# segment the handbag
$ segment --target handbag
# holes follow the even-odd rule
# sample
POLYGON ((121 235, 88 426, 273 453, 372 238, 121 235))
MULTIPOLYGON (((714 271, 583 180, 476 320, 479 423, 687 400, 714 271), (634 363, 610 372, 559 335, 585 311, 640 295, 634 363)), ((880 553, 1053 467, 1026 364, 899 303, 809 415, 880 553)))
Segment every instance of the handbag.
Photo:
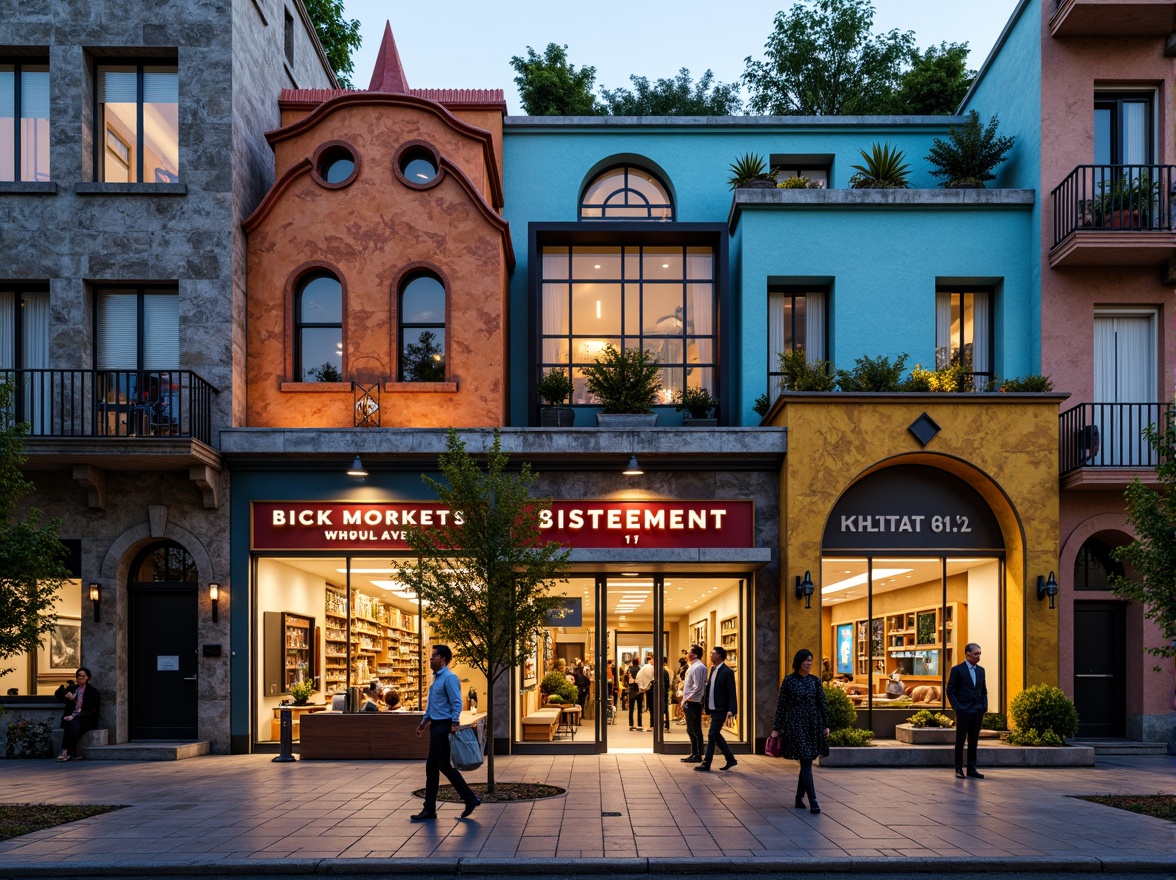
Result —
POLYGON ((782 756, 782 737, 778 736, 775 737, 769 736, 765 745, 765 755, 769 757, 774 757, 778 758, 782 756))
POLYGON ((454 768, 460 771, 476 770, 483 764, 482 748, 475 732, 472 728, 463 728, 450 735, 451 762, 454 768))

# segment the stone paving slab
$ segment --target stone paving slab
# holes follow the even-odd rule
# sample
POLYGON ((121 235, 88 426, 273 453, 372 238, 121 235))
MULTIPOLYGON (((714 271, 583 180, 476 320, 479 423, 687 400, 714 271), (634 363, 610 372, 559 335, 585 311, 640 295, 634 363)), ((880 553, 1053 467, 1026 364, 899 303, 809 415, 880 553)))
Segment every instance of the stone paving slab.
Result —
MULTIPOLYGON (((976 871, 1044 875, 1130 873, 1164 877, 1176 874, 1176 824, 1076 799, 1071 795, 1176 792, 1176 758, 1169 756, 1100 756, 1094 768, 983 768, 985 780, 956 780, 950 768, 817 768, 816 782, 823 811, 819 816, 792 807, 798 764, 759 756, 743 757, 729 773, 696 774, 671 755, 497 756, 496 779, 566 785, 567 795, 540 801, 482 805, 468 821, 457 818, 461 805, 441 805, 437 822, 409 823, 422 804, 411 792, 423 784, 423 762, 301 762, 274 765, 268 756, 205 756, 175 763, 0 761, 0 802, 125 804, 128 808, 0 842, 0 877, 107 876, 362 876, 375 873, 441 877, 462 874, 529 876, 610 875, 795 874, 896 872, 961 876, 976 871)), ((466 777, 484 782, 485 768, 466 777)))

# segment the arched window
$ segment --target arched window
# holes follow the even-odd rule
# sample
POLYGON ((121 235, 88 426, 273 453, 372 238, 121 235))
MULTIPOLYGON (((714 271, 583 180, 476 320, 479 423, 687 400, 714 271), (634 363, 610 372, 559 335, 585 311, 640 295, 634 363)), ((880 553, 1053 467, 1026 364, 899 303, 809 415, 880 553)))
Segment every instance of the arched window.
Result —
POLYGON ((137 557, 131 569, 128 579, 128 583, 163 583, 172 584, 197 582, 198 576, 197 566, 189 552, 179 544, 171 541, 165 541, 150 546, 137 557))
POLYGON ((1111 557, 1112 547, 1099 537, 1091 537, 1081 547, 1075 559, 1074 589, 1082 591, 1092 590, 1107 591, 1111 589, 1110 580, 1112 575, 1123 576, 1123 566, 1111 557))
POLYGON ((672 221, 674 217, 674 207, 666 187, 657 177, 647 170, 632 165, 622 165, 608 170, 600 174, 586 187, 580 206, 580 220, 633 220, 672 221))
POLYGON ((442 382, 446 380, 445 342, 446 290, 441 281, 432 274, 417 274, 409 278, 401 288, 399 315, 400 356, 399 379, 405 382, 442 382))
POLYGON ((296 352, 294 374, 297 382, 343 382, 342 363, 342 290, 340 281, 331 273, 317 272, 300 281, 295 296, 295 324, 296 352))

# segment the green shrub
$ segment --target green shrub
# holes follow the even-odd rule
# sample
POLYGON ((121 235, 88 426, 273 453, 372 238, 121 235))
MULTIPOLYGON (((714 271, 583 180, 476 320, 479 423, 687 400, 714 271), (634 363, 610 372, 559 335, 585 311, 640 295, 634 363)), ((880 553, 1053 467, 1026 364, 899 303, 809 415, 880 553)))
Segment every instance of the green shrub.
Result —
POLYGON ((573 384, 566 371, 562 368, 555 368, 546 372, 537 384, 536 390, 540 398, 547 404, 551 406, 558 406, 566 403, 573 390, 573 384))
POLYGON ((796 177, 788 178, 777 183, 776 187, 780 189, 817 189, 821 188, 820 184, 805 176, 798 176, 796 177))
POLYGON ((947 187, 983 187, 986 182, 995 178, 993 168, 1005 161, 1007 153, 1014 145, 1014 136, 997 136, 998 120, 996 115, 992 116, 987 126, 982 125, 977 111, 971 110, 967 121, 961 126, 949 126, 949 141, 935 138, 929 153, 924 159, 934 166, 931 174, 942 179, 941 185, 947 187))
POLYGON ((1052 730, 1046 730, 1041 737, 1041 744, 1045 746, 1065 746, 1065 741, 1052 730))
POLYGON ((549 705, 562 705, 564 702, 563 698, 558 694, 553 694, 548 698, 547 703, 549 705))
POLYGON ((954 720, 947 716, 941 713, 933 713, 928 710, 921 710, 907 719, 907 723, 917 728, 931 727, 950 728, 955 726, 954 720))
POLYGON ((583 368, 587 390, 598 397, 606 414, 642 414, 650 412, 658 391, 662 388, 660 365, 654 356, 639 348, 628 348, 621 350, 612 345, 607 345, 596 358, 595 363, 583 368))
POLYGON ((803 348, 798 348, 779 354, 780 370, 782 374, 781 385, 784 390, 800 392, 813 392, 834 391, 836 382, 832 366, 828 361, 809 362, 803 348))
POLYGON ((846 728, 837 730, 832 730, 828 738, 829 745, 839 747, 855 747, 868 746, 873 738, 873 731, 854 728, 846 728))
POLYGON ((1000 383, 999 388, 1001 392, 1013 393, 1018 392, 1048 392, 1053 390, 1052 380, 1048 377, 1040 375, 1030 375, 1022 377, 1007 379, 1000 383))
POLYGON ((829 719, 829 725, 831 732, 854 727, 857 717, 857 710, 853 703, 842 689, 827 683, 823 685, 829 719))
POLYGON ((770 408, 772 402, 767 393, 759 396, 755 401, 753 407, 753 411, 762 418, 766 415, 770 408))
POLYGON ((686 412, 690 418, 701 419, 709 418, 719 402, 707 388, 684 387, 675 391, 674 398, 676 404, 675 411, 686 412))
POLYGON ((1078 728, 1078 716, 1075 706, 1059 688, 1044 683, 1030 687, 1020 692, 1012 701, 1010 714, 1013 722, 1017 729, 1022 730, 1051 731, 1063 740, 1075 736, 1078 728))
POLYGON ((982 729, 998 731, 1005 731, 1008 729, 1005 715, 998 713, 985 713, 982 719, 981 725, 982 729))
POLYGON ((559 696, 564 703, 575 704, 578 697, 578 689, 567 680, 566 674, 557 671, 553 671, 546 674, 540 684, 540 691, 544 694, 551 696, 559 696))
POLYGON ((305 704, 315 690, 313 681, 309 679, 305 679, 301 681, 292 684, 287 688, 288 692, 295 704, 300 705, 305 704))
POLYGON ((52 733, 53 725, 49 722, 36 722, 28 720, 19 720, 10 723, 7 728, 6 758, 49 758, 53 755, 52 733))
POLYGON ((857 358, 853 370, 836 370, 837 383, 840 390, 848 392, 895 392, 903 389, 902 377, 908 356, 904 353, 898 357, 893 364, 887 356, 872 358, 866 356, 857 358))

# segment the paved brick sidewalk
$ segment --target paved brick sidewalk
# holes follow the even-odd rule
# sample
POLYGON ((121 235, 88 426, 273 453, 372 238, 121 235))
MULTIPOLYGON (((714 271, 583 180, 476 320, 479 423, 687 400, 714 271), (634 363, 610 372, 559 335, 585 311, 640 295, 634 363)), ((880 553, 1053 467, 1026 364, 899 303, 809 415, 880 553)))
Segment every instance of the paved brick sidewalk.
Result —
MULTIPOLYGON (((423 786, 423 762, 301 762, 281 765, 259 756, 214 756, 167 763, 0 761, 0 800, 7 802, 82 802, 130 805, 126 809, 0 843, 0 876, 120 866, 186 866, 240 871, 242 863, 266 870, 307 868, 324 859, 385 860, 385 869, 427 858, 430 871, 456 870, 457 860, 582 858, 606 860, 614 873, 690 859, 750 861, 842 870, 886 864, 891 871, 931 860, 944 873, 954 868, 1097 871, 1176 868, 1176 824, 1070 798, 1074 794, 1176 792, 1176 757, 1107 757, 1090 769, 992 769, 985 780, 955 780, 950 769, 816 769, 821 816, 792 807, 796 763, 744 756, 735 770, 700 774, 674 756, 498 757, 497 780, 545 782, 567 788, 567 796, 534 802, 482 805, 470 820, 457 821, 459 806, 442 804, 437 822, 413 824, 407 818, 421 807, 411 791, 423 786)), ((484 769, 467 778, 484 782, 484 769)))

